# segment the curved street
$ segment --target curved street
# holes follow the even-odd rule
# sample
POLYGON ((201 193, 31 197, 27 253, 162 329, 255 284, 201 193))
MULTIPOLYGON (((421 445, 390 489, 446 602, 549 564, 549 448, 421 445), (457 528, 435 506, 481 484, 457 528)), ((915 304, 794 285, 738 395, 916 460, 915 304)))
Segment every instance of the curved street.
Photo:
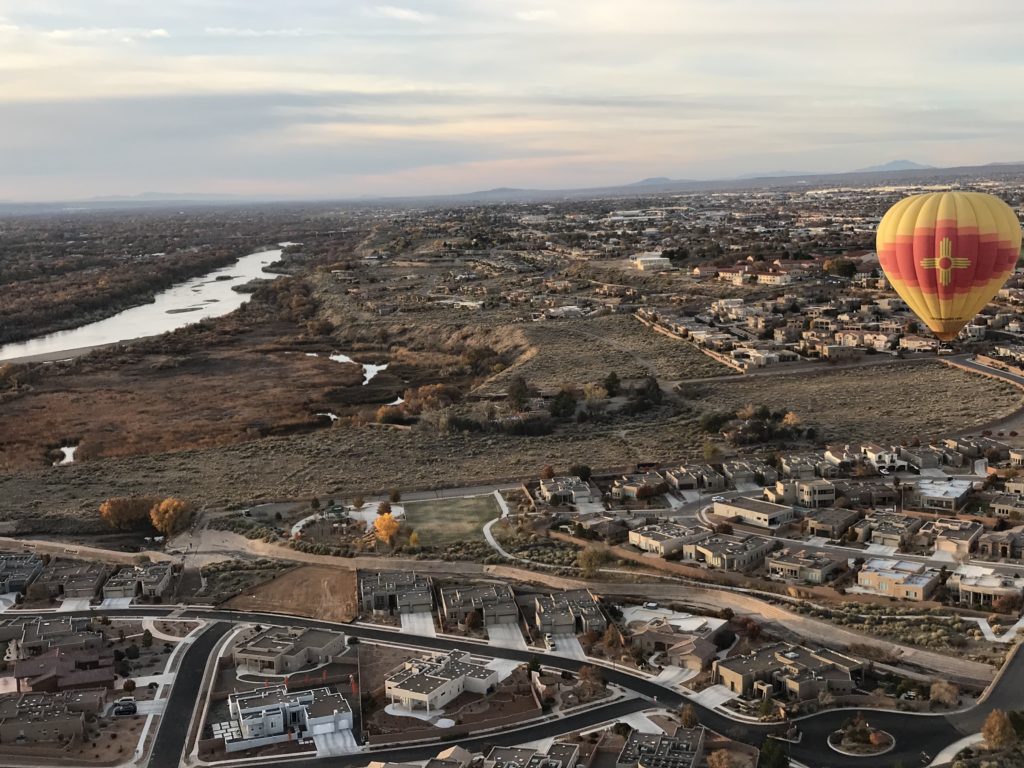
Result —
MULTIPOLYGON (((162 719, 149 765, 155 768, 178 766, 186 745, 189 719, 183 716, 200 700, 203 675, 214 647, 234 623, 286 624, 292 626, 338 630, 361 639, 401 644, 429 650, 450 650, 455 648, 482 655, 525 662, 538 655, 547 667, 574 672, 588 661, 488 645, 484 643, 445 637, 418 636, 365 626, 268 613, 235 611, 210 608, 149 607, 61 613, 74 616, 162 617, 173 612, 178 619, 201 619, 211 622, 185 652, 167 707, 182 713, 182 717, 162 719)), ((771 733, 779 734, 783 727, 730 718, 646 677, 595 663, 607 681, 634 693, 638 698, 617 701, 566 717, 554 718, 518 729, 459 739, 458 743, 472 749, 488 744, 513 745, 592 727, 653 706, 664 706, 673 709, 690 702, 697 709, 701 723, 712 730, 755 745, 771 733)), ((924 766, 944 747, 977 730, 986 715, 993 708, 1019 708, 1024 677, 1024 654, 1014 654, 982 703, 964 711, 947 715, 864 710, 870 724, 897 735, 896 749, 886 755, 887 764, 902 763, 903 767, 924 766)), ((827 735, 841 726, 854 710, 831 710, 796 720, 802 738, 788 749, 792 758, 811 768, 876 768, 867 758, 847 757, 834 752, 826 744, 827 735)), ((436 755, 445 745, 441 740, 424 745, 376 749, 350 755, 289 761, 294 766, 357 766, 371 759, 396 762, 425 759, 436 755)), ((50 612, 18 612, 18 616, 54 615, 50 612)), ((238 761, 235 765, 257 765, 260 761, 238 761)))

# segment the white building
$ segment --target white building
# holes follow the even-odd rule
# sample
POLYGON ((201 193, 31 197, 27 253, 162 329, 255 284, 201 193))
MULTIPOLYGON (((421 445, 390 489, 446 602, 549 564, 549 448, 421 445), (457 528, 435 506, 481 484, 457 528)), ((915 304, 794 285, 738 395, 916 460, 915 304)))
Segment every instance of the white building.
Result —
POLYGON ((672 265, 671 261, 667 258, 663 257, 660 252, 649 252, 637 254, 631 258, 631 262, 639 271, 654 271, 671 269, 672 265))
POLYGON ((496 670, 471 662, 469 654, 458 650, 433 654, 424 658, 407 661, 385 679, 385 694, 393 703, 397 702, 409 709, 424 709, 429 712, 441 709, 465 691, 486 695, 497 683, 499 678, 496 670))
POLYGON ((231 752, 351 729, 353 725, 352 712, 347 702, 338 691, 325 687, 311 690, 289 692, 284 684, 230 695, 228 701, 232 722, 214 728, 215 733, 224 737, 226 749, 231 752))

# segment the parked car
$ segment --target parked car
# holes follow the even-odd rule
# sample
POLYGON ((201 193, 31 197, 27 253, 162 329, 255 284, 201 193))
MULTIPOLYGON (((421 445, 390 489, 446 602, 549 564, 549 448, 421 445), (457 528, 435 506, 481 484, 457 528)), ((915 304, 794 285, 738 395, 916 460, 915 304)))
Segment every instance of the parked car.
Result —
POLYGON ((651 601, 653 602, 647 602, 642 606, 646 609, 654 610, 659 607, 659 603, 651 601))
POLYGON ((135 702, 128 702, 121 704, 115 704, 113 711, 113 716, 128 716, 137 714, 137 706, 135 702))
POLYGON ((717 495, 712 497, 712 501, 715 502, 724 502, 726 501, 725 497, 720 495, 717 495))

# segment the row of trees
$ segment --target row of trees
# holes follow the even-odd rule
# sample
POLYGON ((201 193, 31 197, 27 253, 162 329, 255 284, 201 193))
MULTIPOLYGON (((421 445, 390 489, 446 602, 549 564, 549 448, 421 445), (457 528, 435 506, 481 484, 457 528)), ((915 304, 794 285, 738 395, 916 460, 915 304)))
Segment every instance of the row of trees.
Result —
POLYGON ((174 497, 163 498, 126 496, 109 498, 100 505, 99 512, 102 519, 113 528, 128 530, 139 528, 147 522, 156 530, 166 536, 172 536, 182 531, 187 527, 192 515, 192 508, 188 502, 174 497))

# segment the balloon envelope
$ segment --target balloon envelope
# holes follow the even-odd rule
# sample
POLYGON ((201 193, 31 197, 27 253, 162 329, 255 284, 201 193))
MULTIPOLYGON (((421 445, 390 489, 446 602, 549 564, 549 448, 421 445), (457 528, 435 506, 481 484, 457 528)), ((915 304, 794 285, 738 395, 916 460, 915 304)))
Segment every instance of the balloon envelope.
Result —
POLYGON ((896 292, 940 340, 951 340, 995 295, 1015 268, 1021 249, 1021 226, 1012 209, 997 197, 984 193, 953 191, 914 195, 901 200, 889 209, 878 226, 876 246, 881 268, 896 292))

